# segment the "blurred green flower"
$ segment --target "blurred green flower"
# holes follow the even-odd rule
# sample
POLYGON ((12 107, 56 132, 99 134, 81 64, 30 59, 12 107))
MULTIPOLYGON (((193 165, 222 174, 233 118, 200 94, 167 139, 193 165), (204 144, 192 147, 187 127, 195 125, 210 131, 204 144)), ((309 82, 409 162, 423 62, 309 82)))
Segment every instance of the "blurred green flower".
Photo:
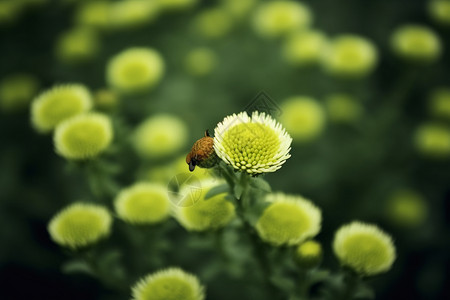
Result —
POLYGON ((211 73, 214 69, 217 63, 217 57, 215 53, 211 49, 207 48, 195 48, 189 52, 186 56, 185 61, 185 67, 187 71, 191 74, 195 76, 203 76, 211 73))
POLYGON ((110 5, 110 1, 99 0, 101 1, 86 1, 80 4, 77 9, 75 15, 75 23, 80 26, 85 27, 89 27, 97 29, 107 29, 111 24, 110 5))
POLYGON ((336 232, 333 244, 333 249, 336 255, 339 259, 342 265, 348 266, 361 275, 374 275, 383 272, 388 271, 391 267, 396 257, 395 249, 391 237, 376 226, 355 221, 349 224, 343 226, 336 232))
POLYGON ((37 92, 39 87, 38 79, 33 76, 28 74, 12 74, 2 79, 0 83, 0 110, 7 112, 12 112, 22 110, 26 108, 29 104, 37 92))
POLYGON ((428 2, 428 9, 429 13, 434 20, 439 23, 449 26, 450 24, 450 0, 432 0, 428 2))
POLYGON ((288 36, 288 37, 284 44, 283 51, 283 55, 287 62, 291 64, 300 66, 314 64, 319 62, 323 54, 322 53, 326 48, 327 43, 327 39, 325 35, 321 32, 316 30, 311 30, 309 31, 304 31, 296 32, 288 36))
POLYGON ((321 227, 321 210, 311 202, 300 196, 288 195, 280 193, 274 193, 267 196, 266 200, 272 203, 268 206, 263 212, 256 225, 256 229, 262 240, 276 246, 287 245, 295 245, 318 234, 321 227))
POLYGON ((222 182, 218 182, 213 179, 200 180, 200 188, 194 188, 189 185, 182 187, 179 194, 180 202, 174 208, 174 214, 179 223, 185 228, 190 231, 200 231, 215 230, 225 226, 235 217, 235 208, 233 204, 226 199, 229 193, 221 193, 207 199, 205 199, 207 192, 222 182))
POLYGON ((433 116, 445 118, 450 120, 450 88, 440 88, 432 91, 429 96, 429 106, 430 112, 433 116))
POLYGON ((167 268, 148 275, 137 282, 132 288, 132 300, 203 300, 205 297, 205 289, 200 283, 197 277, 178 268, 167 268))
POLYGON ((98 89, 94 94, 94 102, 96 109, 98 109, 104 111, 112 111, 118 107, 119 105, 119 97, 117 93, 112 90, 106 89, 98 89))
POLYGON ((166 114, 160 114, 151 117, 142 122, 136 129, 133 138, 133 144, 137 152, 143 157, 152 159, 170 156, 181 150, 185 145, 187 141, 188 130, 186 124, 180 119, 178 117, 166 114))
POLYGON ((255 111, 251 117, 245 112, 228 116, 220 123, 215 127, 214 148, 217 155, 228 164, 232 165, 237 170, 251 174, 257 174, 273 172, 279 169, 290 156, 289 152, 291 148, 292 139, 282 126, 269 115, 255 111))
POLYGON ((124 92, 138 92, 143 90, 147 90, 155 86, 161 79, 164 73, 165 65, 162 57, 158 52, 150 48, 129 48, 112 57, 108 63, 106 72, 107 80, 110 86, 124 92))
POLYGON ((362 115, 363 109, 359 101, 350 95, 346 94, 331 94, 326 97, 326 104, 328 115, 330 120, 337 123, 352 123, 359 119, 362 115))
POLYGON ((295 261, 301 268, 305 268, 307 269, 315 267, 321 262, 323 254, 322 247, 320 243, 316 241, 312 240, 307 241, 302 243, 295 248, 294 257, 295 261))
POLYGON ((92 106, 92 97, 90 92, 84 85, 78 84, 65 84, 63 85, 57 85, 43 92, 33 100, 31 108, 31 120, 34 127, 41 132, 49 132, 62 121, 68 118, 90 110, 92 106))
POLYGON ((325 126, 325 113, 322 107, 315 99, 305 96, 295 96, 289 98, 282 102, 280 108, 283 112, 279 118, 281 123, 291 135, 295 143, 296 142, 308 142, 313 140, 321 134, 325 126))
POLYGON ((170 204, 168 196, 167 188, 165 185, 154 183, 137 183, 121 191, 115 199, 114 204, 115 210, 119 218, 131 224, 153 224, 161 222, 165 220, 169 217, 170 209, 170 204))
POLYGON ((70 30, 63 33, 59 38, 55 46, 56 55, 62 62, 67 63, 78 63, 87 61, 95 58, 99 51, 100 47, 100 43, 99 38, 94 30, 86 28, 75 28, 70 30))
POLYGON ((156 1, 140 0, 123 0, 110 3, 110 7, 109 11, 110 15, 110 23, 113 29, 130 29, 138 27, 149 23, 156 19, 160 10, 156 1))
POLYGON ((230 15, 226 10, 219 8, 212 8, 201 11, 194 19, 193 22, 194 30, 200 35, 205 38, 213 39, 214 38, 219 38, 225 36, 232 28, 233 24, 233 20, 230 15))
POLYGON ((234 17, 238 19, 244 18, 252 9, 257 2, 259 0, 221 0, 221 4, 226 11, 228 12, 234 17))
POLYGON ((253 27, 257 33, 264 37, 277 37, 294 31, 300 29, 308 27, 312 22, 313 17, 309 8, 301 2, 293 1, 272 1, 270 2, 266 2, 261 4, 257 7, 253 17, 253 27))
POLYGON ((426 123, 419 126, 416 130, 414 138, 415 138, 415 144, 418 151, 427 156, 437 158, 448 158, 450 155, 450 132, 449 128, 439 124, 430 123, 426 123))
POLYGON ((22 4, 17 0, 3 0, 5 1, 0 1, 0 25, 14 22, 20 15, 22 12, 22 4))
POLYGON ((386 206, 386 210, 387 216, 391 222, 399 226, 410 228, 417 227, 424 223, 428 215, 428 208, 427 203, 423 197, 423 196, 412 190, 405 189, 396 191, 387 199, 386 206))
POLYGON ((395 54, 402 58, 412 61, 425 62, 432 62, 437 60, 441 57, 442 48, 441 41, 438 35, 431 29, 425 26, 412 24, 410 25, 404 25, 396 29, 391 36, 391 46, 395 54))
POLYGON ((360 36, 347 34, 339 36, 332 40, 324 53, 323 51, 322 60, 323 66, 326 72, 335 76, 356 78, 365 76, 372 72, 376 66, 378 61, 378 53, 374 44, 369 40, 360 36))
POLYGON ((105 115, 97 113, 89 113, 75 116, 64 121, 57 126, 54 133, 54 141, 56 152, 67 159, 89 159, 95 157, 101 153, 111 144, 113 137, 113 130, 110 118, 105 115))
POLYGON ((104 207, 99 205, 84 203, 75 203, 65 208, 54 216, 49 223, 48 230, 53 241, 54 241, 60 245, 74 249, 81 248, 95 243, 105 237, 109 236, 112 223, 112 218, 108 210, 104 207))

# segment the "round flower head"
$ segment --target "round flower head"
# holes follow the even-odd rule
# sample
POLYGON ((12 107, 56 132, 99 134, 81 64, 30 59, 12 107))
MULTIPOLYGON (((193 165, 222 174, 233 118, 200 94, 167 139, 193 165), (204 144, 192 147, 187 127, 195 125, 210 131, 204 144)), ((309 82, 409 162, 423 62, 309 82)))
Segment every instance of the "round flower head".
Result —
POLYGON ((333 243, 333 249, 341 264, 349 267, 361 275, 374 275, 389 270, 394 262, 396 255, 394 246, 391 237, 376 226, 355 221, 347 225, 343 226, 336 232, 333 243))
POLYGON ((133 142, 135 148, 140 155, 145 158, 159 158, 169 156, 176 153, 185 146, 187 139, 187 128, 184 122, 177 117, 171 115, 161 114, 149 118, 139 125, 134 133, 133 142))
POLYGON ((295 260, 298 265, 303 268, 312 268, 318 265, 322 259, 322 246, 318 241, 310 240, 303 243, 296 247, 294 255, 295 260))
POLYGON ((38 89, 39 84, 36 78, 30 75, 24 74, 15 74, 7 77, 1 80, 0 85, 0 110, 7 111, 17 111, 26 108, 36 93, 38 89))
POLYGON ((315 236, 319 233, 321 226, 321 211, 311 202, 299 196, 287 195, 280 193, 276 193, 267 195, 267 200, 272 203, 266 208, 256 224, 256 229, 261 239, 276 246, 287 245, 296 245, 311 237, 315 236))
POLYGON ((148 48, 130 48, 114 56, 109 62, 107 68, 107 81, 112 87, 124 92, 132 92, 144 90, 151 88, 157 84, 161 79, 163 75, 165 66, 162 58, 159 53, 152 49, 148 48))
POLYGON ((205 297, 204 287, 200 283, 197 277, 178 268, 167 268, 148 275, 143 278, 132 287, 132 300, 139 300, 203 300, 205 297))
POLYGON ((100 46, 98 37, 94 31, 90 29, 84 28, 77 28, 66 32, 62 34, 56 44, 56 54, 59 59, 63 62, 68 63, 75 63, 87 61, 95 57, 99 50, 100 46))
POLYGON ((444 158, 450 156, 450 130, 446 127, 439 124, 428 123, 420 126, 416 129, 415 138, 415 142, 417 150, 423 154, 430 157, 437 158, 444 158))
POLYGON ((76 12, 75 17, 75 22, 80 26, 87 27, 91 27, 97 29, 106 29, 110 24, 110 3, 107 1, 101 0, 103 1, 87 1, 80 3, 76 12))
POLYGON ((403 227, 410 227, 408 228, 416 227, 422 225, 427 217, 428 213, 428 208, 427 203, 423 197, 423 196, 414 191, 410 190, 398 190, 391 195, 387 200, 386 207, 387 216, 391 222, 403 227))
POLYGON ((350 95, 344 94, 331 94, 326 99, 326 104, 329 117, 331 121, 338 123, 351 123, 355 121, 361 117, 363 109, 360 103, 350 95))
POLYGON ((190 51, 187 55, 185 59, 185 67, 187 71, 191 74, 195 76, 203 76, 209 74, 215 67, 217 58, 214 52, 207 48, 198 48, 190 51))
POLYGON ((252 174, 257 174, 269 172, 273 172, 279 169, 282 165, 290 156, 289 152, 292 139, 282 126, 269 115, 255 111, 251 117, 245 112, 228 116, 220 123, 215 127, 214 148, 217 155, 228 164, 232 165, 235 169, 252 174))
POLYGON ((391 37, 391 46, 393 50, 398 56, 411 61, 428 62, 432 62, 438 59, 441 55, 442 49, 440 38, 430 28, 420 25, 404 25, 394 31, 391 37))
POLYGON ((450 120, 450 88, 439 88, 441 89, 437 89, 432 92, 429 98, 429 107, 430 111, 433 116, 445 118, 450 120))
POLYGON ((96 108, 103 111, 111 111, 118 107, 119 101, 120 100, 116 92, 106 89, 98 89, 94 94, 94 103, 96 108))
POLYGON ((432 0, 428 2, 428 9, 429 13, 434 20, 439 23, 445 25, 450 26, 450 0, 432 0))
POLYGON ((57 153, 68 159, 87 159, 95 157, 105 150, 110 144, 113 138, 113 131, 110 119, 105 115, 97 113, 90 113, 88 114, 81 114, 68 119, 57 126, 54 135, 54 142, 57 153))
POLYGON ((115 199, 114 204, 115 210, 120 219, 133 224, 153 224, 161 222, 165 220, 169 217, 170 209, 170 204, 167 192, 167 188, 165 185, 153 183, 137 183, 137 184, 122 190, 115 199))
POLYGON ((83 203, 74 203, 61 211, 54 216, 49 223, 48 230, 53 241, 62 246, 68 247, 73 249, 80 248, 93 244, 110 234, 112 218, 107 209, 102 206, 98 205, 83 203))
POLYGON ((182 187, 179 194, 180 198, 180 202, 174 207, 174 214, 179 223, 185 228, 190 231, 200 231, 213 230, 224 227, 232 220, 235 215, 235 208, 233 204, 226 199, 228 193, 221 193, 205 200, 206 193, 212 188, 218 184, 213 179, 201 180, 198 188, 193 188, 190 185, 182 187))
POLYGON ((43 92, 33 100, 31 110, 31 119, 32 123, 36 129, 42 132, 46 132, 50 131, 63 120, 87 111, 91 109, 92 105, 92 97, 90 92, 85 86, 78 84, 67 84, 65 85, 59 85, 43 92))
POLYGON ((231 29, 233 24, 233 20, 229 14, 224 9, 216 8, 211 8, 202 11, 195 17, 194 22, 194 28, 197 33, 206 38, 218 38, 222 37, 228 33, 231 29))
POLYGON ((120 1, 116 1, 110 4, 110 10, 109 8, 111 26, 116 29, 124 29, 135 28, 147 24, 156 19, 157 15, 159 11, 156 1, 140 0, 122 0, 120 1))
POLYGON ((362 37, 354 35, 342 35, 332 40, 327 48, 323 53, 322 58, 323 68, 329 73, 333 75, 347 77, 361 77, 370 73, 376 66, 378 59, 377 49, 375 47, 372 42, 362 37))
POLYGON ((312 140, 319 136, 323 130, 325 125, 325 114, 320 104, 312 98, 304 96, 295 96, 287 99, 282 103, 280 108, 283 112, 279 118, 281 123, 285 126, 287 131, 291 134, 295 142, 307 142, 312 140))
POLYGON ((301 3, 294 1, 274 1, 261 4, 256 10, 253 20, 253 24, 256 31, 258 33, 262 36, 269 37, 275 37, 280 36, 298 29, 301 29, 309 26, 312 22, 312 15, 308 7, 301 3))
POLYGON ((299 65, 299 66, 312 64, 317 63, 321 60, 322 53, 326 48, 327 42, 327 38, 322 32, 314 30, 309 31, 303 31, 294 33, 289 36, 284 45, 283 51, 283 55, 286 61, 294 65, 299 65))
POLYGON ((241 19, 247 16, 248 14, 253 8, 257 1, 258 0, 221 0, 221 4, 224 8, 226 10, 235 18, 237 19, 241 19))

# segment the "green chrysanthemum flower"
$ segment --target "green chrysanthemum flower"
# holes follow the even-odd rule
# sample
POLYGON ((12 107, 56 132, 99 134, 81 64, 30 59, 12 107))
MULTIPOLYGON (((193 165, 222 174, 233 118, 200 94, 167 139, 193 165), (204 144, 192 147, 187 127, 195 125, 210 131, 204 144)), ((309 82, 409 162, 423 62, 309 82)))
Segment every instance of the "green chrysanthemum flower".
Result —
POLYGON ((341 264, 347 266, 362 275, 372 275, 384 272, 390 269, 396 257, 395 249, 391 237, 376 226, 355 221, 347 225, 342 226, 336 233, 333 243, 333 249, 341 264))
POLYGON ((62 62, 69 63, 75 63, 84 62, 94 58, 98 52, 100 48, 100 44, 99 39, 95 31, 87 28, 75 28, 62 34, 57 42, 55 51, 57 56, 62 62))
POLYGON ((134 92, 149 89, 156 85, 161 79, 163 75, 165 67, 164 62, 160 54, 155 50, 148 48, 130 48, 114 56, 109 62, 107 68, 107 80, 112 87, 124 92, 134 92))
POLYGON ((153 224, 161 222, 167 219, 170 213, 170 204, 167 192, 167 187, 164 185, 153 183, 138 183, 121 191, 115 200, 114 205, 117 215, 124 221, 134 224, 153 224))
POLYGON ((399 190, 392 194, 387 200, 386 207, 387 215, 391 222, 397 225, 404 227, 411 228, 419 226, 423 224, 426 219, 428 215, 428 208, 427 203, 423 197, 423 196, 412 190, 403 189, 405 190, 399 190))
POLYGON ((394 31, 391 37, 391 45, 393 50, 398 56, 411 61, 428 62, 432 62, 436 60, 440 57, 442 50, 441 40, 436 33, 429 28, 421 25, 404 25, 394 31))
POLYGON ((314 64, 319 62, 322 56, 322 52, 326 49, 326 46, 328 42, 326 36, 322 32, 315 30, 308 31, 303 31, 297 32, 289 36, 284 45, 283 51, 283 55, 287 62, 291 64, 300 66, 314 64))
POLYGON ((338 123, 351 123, 359 119, 362 115, 363 109, 360 103, 350 95, 344 94, 332 94, 326 97, 326 105, 328 114, 331 121, 338 123))
POLYGON ((98 205, 83 203, 74 203, 61 211, 52 218, 48 226, 48 230, 52 239, 53 240, 60 245, 74 249, 84 247, 95 243, 101 239, 109 235, 111 230, 112 218, 107 209, 102 206, 98 205))
POLYGON ((100 1, 87 1, 80 3, 76 12, 75 17, 75 22, 80 26, 87 27, 91 27, 97 29, 106 29, 110 24, 110 5, 109 1, 102 0, 100 1))
POLYGON ((33 101, 31 109, 31 117, 32 123, 36 129, 42 132, 46 132, 50 131, 63 120, 87 111, 91 109, 92 105, 92 99, 91 94, 85 86, 78 84, 67 84, 56 86, 43 92, 36 98, 33 101))
POLYGON ((202 11, 195 17, 194 22, 194 28, 197 33, 206 38, 210 38, 210 39, 223 37, 225 35, 232 29, 233 22, 232 18, 226 10, 219 8, 211 8, 202 11))
POLYGON ((315 99, 304 96, 296 96, 286 99, 281 105, 281 109, 283 113, 280 117, 280 121, 286 128, 294 139, 294 142, 308 142, 318 137, 325 127, 325 114, 322 107, 315 99))
POLYGON ((321 226, 321 211, 311 202, 299 196, 286 195, 281 193, 267 195, 267 200, 272 203, 266 208, 256 224, 257 231, 262 240, 277 246, 286 245, 295 245, 300 243, 306 239, 314 236, 319 233, 321 226))
POLYGON ((125 29, 138 27, 149 23, 156 19, 159 12, 159 8, 156 1, 140 0, 124 0, 120 1, 115 1, 110 4, 109 13, 111 26, 115 29, 125 29))
POLYGON ((323 65, 326 71, 332 75, 348 77, 361 77, 367 75, 375 68, 378 61, 378 55, 377 50, 371 41, 359 36, 353 35, 342 35, 331 41, 326 51, 324 51, 322 58, 323 65))
POLYGON ((440 88, 435 90, 431 93, 431 94, 429 98, 429 105, 430 113, 434 116, 439 117, 446 118, 450 120, 450 88, 440 88))
POLYGON ((221 4, 227 12, 229 12, 233 17, 237 19, 241 19, 247 16, 249 12, 253 9, 258 0, 221 0, 221 4))
POLYGON ((185 59, 185 67, 187 71, 191 74, 195 76, 203 76, 209 74, 215 68, 217 61, 216 55, 213 51, 208 48, 197 48, 190 51, 187 55, 185 59))
POLYGON ((428 9, 429 13, 434 20, 439 23, 445 25, 450 26, 450 0, 432 0, 428 2, 428 9))
POLYGON ((308 7, 301 3, 294 1, 273 1, 271 2, 263 3, 256 10, 253 20, 253 24, 256 31, 261 35, 267 37, 275 37, 283 35, 298 29, 307 28, 312 22, 312 15, 308 7))
POLYGON ((424 155, 435 158, 445 158, 450 157, 450 129, 442 125, 438 124, 431 123, 421 124, 417 129, 414 137, 417 150, 424 155))
POLYGON ((205 297, 204 287, 200 283, 197 277, 178 268, 168 268, 148 275, 142 279, 132 287, 132 300, 203 300, 205 297))
POLYGON ((169 156, 175 153, 185 146, 187 139, 187 127, 183 121, 177 117, 165 114, 161 114, 149 118, 139 125, 136 130, 133 139, 134 147, 141 156, 147 158, 157 158, 169 156))
POLYGON ((174 207, 174 214, 176 218, 183 227, 190 231, 202 231, 219 229, 227 225, 232 220, 235 215, 235 208, 233 204, 226 199, 228 193, 221 193, 210 198, 206 199, 205 198, 206 193, 218 183, 212 179, 200 181, 199 188, 194 188, 190 186, 186 186, 181 189, 179 194, 181 203, 174 207))
POLYGON ((0 110, 9 112, 16 111, 23 109, 27 107, 38 90, 39 84, 37 79, 31 75, 25 74, 15 74, 7 77, 1 80, 0 85, 0 110))
POLYGON ((251 117, 245 112, 243 112, 226 117, 215 129, 214 146, 215 151, 218 156, 227 163, 231 165, 236 169, 251 174, 257 174, 273 172, 279 169, 290 156, 289 152, 291 148, 292 139, 282 126, 269 115, 255 111, 251 117))
POLYGON ((322 259, 323 253, 321 244, 318 241, 310 240, 303 243, 296 247, 294 255, 294 259, 299 266, 303 268, 312 268, 318 265, 322 259))
POLYGON ((113 131, 110 119, 105 115, 97 113, 89 113, 87 114, 81 114, 66 120, 57 126, 54 135, 54 142, 57 153, 68 159, 87 159, 95 157, 105 150, 110 144, 113 138, 113 131))

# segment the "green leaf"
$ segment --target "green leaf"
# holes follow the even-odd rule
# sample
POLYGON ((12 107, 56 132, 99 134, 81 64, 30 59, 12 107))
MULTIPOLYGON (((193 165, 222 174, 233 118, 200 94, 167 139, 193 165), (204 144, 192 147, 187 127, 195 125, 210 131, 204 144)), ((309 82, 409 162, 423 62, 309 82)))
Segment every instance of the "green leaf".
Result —
POLYGON ((234 188, 234 195, 237 199, 241 199, 242 194, 244 190, 244 187, 239 183, 240 184, 236 184, 234 188))
POLYGON ((308 278, 309 276, 309 281, 312 285, 313 284, 320 282, 325 281, 329 278, 330 275, 330 272, 326 270, 313 270, 309 273, 308 278))
POLYGON ((223 184, 216 186, 212 188, 207 192, 205 196, 205 200, 209 199, 219 194, 225 193, 229 193, 229 186, 226 184, 223 184))
POLYGON ((76 273, 88 274, 92 276, 96 275, 92 267, 84 260, 79 259, 75 259, 67 262, 63 264, 61 268, 63 273, 70 274, 78 274, 76 273))
POLYGON ((259 178, 252 178, 250 185, 254 188, 261 190, 265 192, 270 192, 272 191, 270 186, 268 182, 263 179, 258 177, 259 178))

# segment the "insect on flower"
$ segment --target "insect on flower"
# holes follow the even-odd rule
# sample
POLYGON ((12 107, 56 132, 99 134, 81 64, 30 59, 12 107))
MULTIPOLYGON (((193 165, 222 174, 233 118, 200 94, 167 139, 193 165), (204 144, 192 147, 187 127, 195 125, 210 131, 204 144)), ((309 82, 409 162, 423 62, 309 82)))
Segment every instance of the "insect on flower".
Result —
POLYGON ((205 130, 205 136, 195 142, 190 152, 186 157, 186 162, 189 166, 189 170, 192 172, 195 168, 196 165, 202 168, 210 168, 214 166, 218 162, 218 158, 213 147, 214 143, 214 139, 210 136, 208 130, 205 130))

